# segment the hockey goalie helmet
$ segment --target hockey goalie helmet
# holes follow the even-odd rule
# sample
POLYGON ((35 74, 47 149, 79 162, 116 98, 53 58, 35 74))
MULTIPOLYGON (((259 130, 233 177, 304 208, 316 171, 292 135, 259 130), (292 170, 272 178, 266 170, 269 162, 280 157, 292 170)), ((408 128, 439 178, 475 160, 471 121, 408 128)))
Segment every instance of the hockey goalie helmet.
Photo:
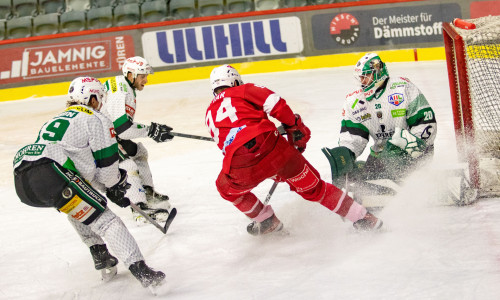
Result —
POLYGON ((137 56, 133 57, 127 58, 122 67, 122 71, 124 76, 127 77, 128 72, 132 73, 134 79, 140 74, 154 74, 153 68, 151 66, 147 61, 147 60, 141 57, 137 56))
POLYGON ((210 80, 212 88, 214 95, 217 88, 226 86, 227 87, 232 87, 241 85, 243 82, 240 75, 236 69, 229 65, 225 64, 225 65, 220 66, 213 69, 210 76, 210 80))
POLYGON ((99 104, 97 109, 100 110, 102 104, 105 100, 107 95, 104 85, 97 79, 92 77, 78 77, 73 80, 70 85, 68 91, 68 95, 70 99, 68 102, 75 104, 84 105, 89 105, 89 102, 92 96, 95 96, 99 104))
POLYGON ((378 88, 383 84, 385 80, 389 78, 389 75, 385 64, 376 53, 366 53, 363 57, 359 59, 355 67, 354 72, 355 79, 360 83, 362 88, 364 92, 373 95, 378 88))

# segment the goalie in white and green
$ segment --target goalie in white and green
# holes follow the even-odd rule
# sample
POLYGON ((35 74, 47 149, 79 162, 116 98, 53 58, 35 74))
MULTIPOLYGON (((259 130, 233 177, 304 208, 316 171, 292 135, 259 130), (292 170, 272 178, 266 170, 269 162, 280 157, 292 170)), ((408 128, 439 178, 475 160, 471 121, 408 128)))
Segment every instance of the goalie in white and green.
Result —
POLYGON ((341 129, 338 147, 321 149, 330 162, 334 182, 339 185, 345 184, 345 175, 349 173, 349 178, 354 181, 386 178, 398 182, 411 171, 415 169, 420 162, 432 156, 437 129, 435 114, 422 92, 409 79, 402 77, 390 77, 386 65, 376 53, 366 53, 357 63, 354 71, 355 79, 360 83, 360 88, 347 95, 342 114, 341 129), (355 160, 364 152, 371 136, 373 141, 368 158, 365 162, 355 160))

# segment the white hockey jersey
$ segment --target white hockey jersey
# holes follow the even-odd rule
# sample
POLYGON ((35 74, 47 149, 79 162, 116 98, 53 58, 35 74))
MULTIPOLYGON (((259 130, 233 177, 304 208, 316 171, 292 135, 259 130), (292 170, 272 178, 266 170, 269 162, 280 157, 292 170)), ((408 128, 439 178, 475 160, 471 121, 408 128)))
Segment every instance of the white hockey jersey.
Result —
POLYGON ((347 95, 343 110, 343 116, 339 141, 339 146, 344 146, 348 148, 358 157, 362 154, 371 136, 375 144, 370 149, 377 154, 382 151, 386 143, 392 136, 396 127, 409 130, 413 134, 426 142, 427 146, 433 145, 437 130, 435 115, 426 98, 417 87, 406 78, 401 77, 391 78, 386 81, 386 85, 377 91, 376 95, 368 101, 362 89, 357 90, 347 95))
POLYGON ((110 120, 102 114, 87 106, 77 105, 68 108, 62 113, 45 123, 40 130, 36 142, 20 149, 15 156, 13 163, 15 169, 24 161, 34 161, 44 158, 48 158, 58 163, 62 166, 76 172, 91 183, 111 187, 119 182, 120 176, 118 166, 119 154, 114 129, 110 120))
POLYGON ((104 83, 107 93, 107 98, 101 109, 102 113, 112 120, 117 134, 119 138, 126 140, 143 137, 147 137, 149 126, 134 122, 134 117, 136 109, 136 94, 135 90, 124 76, 120 75, 110 79, 104 83))

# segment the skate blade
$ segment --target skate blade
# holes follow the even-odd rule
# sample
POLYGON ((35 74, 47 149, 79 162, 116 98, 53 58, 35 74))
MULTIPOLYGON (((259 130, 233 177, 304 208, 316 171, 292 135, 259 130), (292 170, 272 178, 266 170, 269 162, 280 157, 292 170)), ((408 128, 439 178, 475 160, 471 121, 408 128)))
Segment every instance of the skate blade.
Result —
POLYGON ((117 273, 117 268, 116 266, 112 266, 114 267, 106 268, 101 270, 101 277, 102 281, 107 282, 111 280, 117 273))
POLYGON ((165 283, 165 279, 163 279, 159 282, 155 282, 151 284, 146 288, 148 288, 152 295, 157 296, 157 292, 158 288, 164 284, 165 283))

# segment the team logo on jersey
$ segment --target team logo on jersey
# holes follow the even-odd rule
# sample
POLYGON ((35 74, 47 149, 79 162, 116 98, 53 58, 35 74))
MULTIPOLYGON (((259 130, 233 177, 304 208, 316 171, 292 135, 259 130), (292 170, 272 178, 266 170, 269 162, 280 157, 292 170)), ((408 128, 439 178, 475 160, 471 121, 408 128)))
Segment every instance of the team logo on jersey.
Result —
POLYGON ((111 138, 115 138, 116 136, 116 132, 114 128, 115 127, 112 127, 108 130, 110 130, 110 134, 111 138))
POLYGON ((393 105, 398 106, 405 101, 404 100, 403 94, 399 93, 395 93, 388 96, 388 102, 393 105))

